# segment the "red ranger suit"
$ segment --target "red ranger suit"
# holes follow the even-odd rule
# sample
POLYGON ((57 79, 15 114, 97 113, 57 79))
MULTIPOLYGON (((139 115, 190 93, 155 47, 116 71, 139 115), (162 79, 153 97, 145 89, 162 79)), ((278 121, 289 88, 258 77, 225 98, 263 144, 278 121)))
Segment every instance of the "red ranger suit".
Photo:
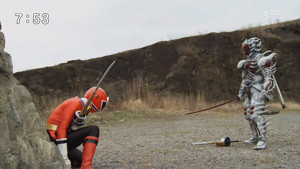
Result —
MULTIPOLYGON (((67 166, 72 166, 74 167, 81 166, 81 169, 92 169, 92 160, 96 151, 96 147, 99 141, 99 130, 98 126, 90 126, 78 128, 83 125, 86 117, 78 117, 78 112, 82 110, 85 104, 95 90, 95 86, 86 92, 84 98, 79 98, 77 97, 68 99, 58 106, 49 117, 46 127, 48 133, 51 141, 55 143, 58 147, 59 151, 67 166), (83 153, 76 148, 82 144, 84 145, 83 149, 83 153)), ((108 98, 104 90, 100 88, 98 88, 90 104, 89 110, 93 113, 102 110, 106 105, 108 101, 108 98)))

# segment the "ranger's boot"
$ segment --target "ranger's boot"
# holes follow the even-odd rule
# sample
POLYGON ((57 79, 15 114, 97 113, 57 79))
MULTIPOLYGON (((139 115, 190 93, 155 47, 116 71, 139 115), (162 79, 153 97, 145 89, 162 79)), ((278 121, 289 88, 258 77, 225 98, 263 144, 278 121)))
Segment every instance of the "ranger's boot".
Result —
POLYGON ((89 136, 87 137, 86 137, 83 149, 83 155, 82 160, 81 169, 92 169, 92 162, 96 149, 99 139, 97 137, 89 136))

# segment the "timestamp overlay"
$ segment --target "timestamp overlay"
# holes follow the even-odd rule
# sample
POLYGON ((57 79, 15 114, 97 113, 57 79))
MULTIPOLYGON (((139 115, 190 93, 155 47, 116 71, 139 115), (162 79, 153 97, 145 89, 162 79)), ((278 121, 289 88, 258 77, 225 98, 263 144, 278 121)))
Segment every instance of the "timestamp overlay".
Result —
POLYGON ((37 25, 42 24, 46 25, 50 23, 50 15, 47 13, 31 13, 33 14, 25 13, 27 14, 23 13, 15 13, 16 19, 16 24, 22 24, 24 23, 29 24, 31 23, 37 25))

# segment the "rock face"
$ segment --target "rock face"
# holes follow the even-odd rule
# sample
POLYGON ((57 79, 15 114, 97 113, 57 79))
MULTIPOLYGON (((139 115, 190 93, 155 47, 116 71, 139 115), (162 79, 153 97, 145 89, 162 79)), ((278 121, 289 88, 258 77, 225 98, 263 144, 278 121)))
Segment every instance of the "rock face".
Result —
POLYGON ((0 135, 0 169, 57 169, 64 168, 64 165, 54 144, 48 141, 47 134, 43 128, 42 124, 41 124, 39 115, 37 114, 35 106, 32 101, 31 95, 27 89, 17 80, 13 77, 12 64, 10 55, 4 51, 5 45, 4 33, 0 32, 0 105, 0 126, 1 130, 0 135))

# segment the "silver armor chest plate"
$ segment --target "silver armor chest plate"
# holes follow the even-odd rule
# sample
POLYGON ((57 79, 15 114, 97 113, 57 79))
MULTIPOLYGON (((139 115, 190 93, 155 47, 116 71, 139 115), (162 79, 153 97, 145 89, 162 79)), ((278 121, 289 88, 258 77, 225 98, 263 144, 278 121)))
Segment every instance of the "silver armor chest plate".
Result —
POLYGON ((244 74, 243 76, 245 87, 252 87, 252 86, 260 90, 262 89, 261 85, 263 82, 263 76, 261 71, 258 65, 258 61, 260 57, 259 53, 256 57, 250 58, 248 58, 244 61, 243 66, 244 74))

